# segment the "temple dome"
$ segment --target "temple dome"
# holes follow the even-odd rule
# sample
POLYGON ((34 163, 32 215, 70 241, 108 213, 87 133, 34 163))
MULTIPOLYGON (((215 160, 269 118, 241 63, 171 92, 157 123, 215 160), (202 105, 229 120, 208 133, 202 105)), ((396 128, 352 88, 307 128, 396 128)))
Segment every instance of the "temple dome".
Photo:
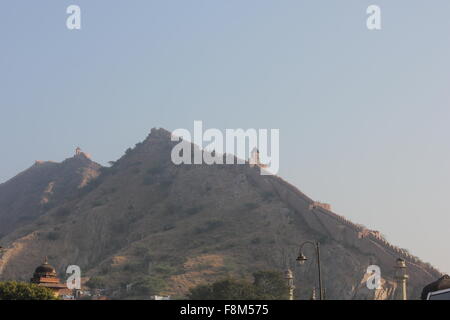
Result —
POLYGON ((37 279, 41 278, 52 277, 56 277, 57 274, 55 268, 48 263, 48 262, 46 258, 45 262, 36 268, 34 274, 33 278, 37 279))
POLYGON ((63 290, 67 290, 67 285, 60 283, 60 280, 57 275, 55 268, 49 264, 46 258, 43 264, 42 264, 36 268, 32 279, 31 277, 30 282, 39 286, 49 288, 54 292, 55 296, 59 296, 63 290))

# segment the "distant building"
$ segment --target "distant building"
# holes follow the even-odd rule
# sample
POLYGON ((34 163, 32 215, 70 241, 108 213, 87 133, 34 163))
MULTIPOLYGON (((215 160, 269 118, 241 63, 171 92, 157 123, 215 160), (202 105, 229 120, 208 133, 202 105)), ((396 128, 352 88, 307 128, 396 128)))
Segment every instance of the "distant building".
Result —
POLYGON ((258 166, 258 167, 262 168, 266 168, 269 166, 266 164, 261 163, 260 158, 260 153, 258 149, 256 148, 254 148, 251 153, 250 162, 249 160, 250 167, 258 166))
POLYGON ((327 203, 324 203, 315 201, 311 205, 310 203, 309 209, 311 210, 316 208, 320 208, 324 209, 328 211, 332 211, 331 205, 327 203))
POLYGON ((88 159, 91 159, 91 155, 82 151, 80 147, 77 147, 75 150, 75 157, 84 157, 88 159))
POLYGON ((171 297, 169 296, 162 296, 154 295, 150 297, 150 300, 171 300, 171 297))
POLYGON ((46 257, 44 263, 36 268, 32 278, 31 278, 30 282, 39 286, 48 288, 52 290, 56 296, 70 295, 72 291, 68 289, 66 285, 61 283, 59 278, 57 276, 56 270, 48 262, 46 257))

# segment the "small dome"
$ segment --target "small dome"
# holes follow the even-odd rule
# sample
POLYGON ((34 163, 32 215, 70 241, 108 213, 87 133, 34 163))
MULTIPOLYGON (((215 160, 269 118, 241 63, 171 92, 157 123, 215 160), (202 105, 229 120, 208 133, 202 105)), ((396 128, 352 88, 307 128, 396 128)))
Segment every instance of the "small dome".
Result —
POLYGON ((44 263, 36 268, 35 272, 34 273, 34 278, 47 277, 55 277, 56 275, 56 271, 54 267, 49 264, 48 263, 47 258, 44 263))

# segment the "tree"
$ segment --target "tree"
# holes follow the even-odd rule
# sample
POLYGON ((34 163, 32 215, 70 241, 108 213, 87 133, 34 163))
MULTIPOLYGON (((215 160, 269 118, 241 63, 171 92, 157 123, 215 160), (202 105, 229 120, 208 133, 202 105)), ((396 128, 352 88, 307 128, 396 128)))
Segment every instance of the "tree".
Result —
POLYGON ((254 273, 254 284, 259 299, 266 300, 287 300, 289 297, 289 289, 286 281, 284 278, 282 273, 275 271, 261 271, 254 273))
POLYGON ((213 294, 211 285, 199 285, 193 288, 192 288, 188 294, 188 298, 192 300, 206 300, 211 299, 211 298, 213 294))
POLYGON ((200 285, 190 290, 188 298, 192 300, 285 300, 289 299, 288 298, 289 289, 282 273, 275 271, 260 271, 253 274, 254 278, 254 283, 245 280, 227 279, 218 281, 212 284, 206 285, 200 285))
POLYGON ((166 283, 165 282, 162 278, 154 276, 147 276, 140 278, 133 286, 133 292, 134 292, 139 295, 145 296, 156 295, 160 294, 166 287, 166 283))
POLYGON ((192 289, 188 295, 190 299, 195 300, 253 300, 257 298, 254 286, 250 282, 237 280, 233 279, 227 279, 216 282, 211 285, 201 285, 197 287, 192 289))
POLYGON ((104 289, 106 286, 106 281, 101 277, 92 277, 86 283, 87 286, 92 289, 104 289))
POLYGON ((57 297, 55 297, 54 293, 51 289, 39 286, 35 284, 21 282, 9 281, 7 282, 0 282, 0 300, 57 300, 57 297))

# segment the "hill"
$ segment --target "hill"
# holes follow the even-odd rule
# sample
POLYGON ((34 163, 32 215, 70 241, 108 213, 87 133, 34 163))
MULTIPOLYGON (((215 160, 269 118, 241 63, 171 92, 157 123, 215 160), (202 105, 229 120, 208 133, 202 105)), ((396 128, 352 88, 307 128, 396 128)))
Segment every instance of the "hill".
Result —
MULTIPOLYGON (((284 270, 289 267, 294 271, 297 297, 307 299, 317 281, 312 251, 305 250, 312 259, 303 267, 295 266, 299 243, 306 240, 317 240, 321 243, 324 285, 327 299, 390 299, 395 295, 396 285, 393 279, 393 267, 398 256, 406 259, 410 276, 409 291, 410 298, 419 298, 423 286, 440 277, 439 271, 403 250, 388 243, 379 233, 353 223, 331 211, 330 207, 316 202, 279 177, 260 175, 260 168, 247 165, 174 165, 169 158, 174 143, 170 139, 170 133, 162 129, 153 129, 147 139, 128 151, 109 168, 102 168, 99 176, 77 192, 65 197, 54 207, 0 239, 0 244, 6 249, 0 259, 0 277, 4 279, 29 279, 34 269, 46 255, 62 275, 68 265, 75 264, 81 267, 83 274, 118 298, 146 297, 155 293, 184 297, 189 289, 198 284, 217 280, 228 276, 249 277, 256 270, 284 270), (383 288, 375 291, 368 290, 365 284, 367 267, 373 263, 381 267, 383 288)), ((59 177, 64 180, 62 172, 59 177)))
POLYGON ((61 163, 46 161, 36 161, 34 165, 7 182, 0 184, 0 237, 7 234, 16 228, 31 222, 51 209, 75 195, 78 189, 82 188, 99 175, 100 165, 90 160, 88 155, 79 151, 74 157, 68 159, 61 163))

